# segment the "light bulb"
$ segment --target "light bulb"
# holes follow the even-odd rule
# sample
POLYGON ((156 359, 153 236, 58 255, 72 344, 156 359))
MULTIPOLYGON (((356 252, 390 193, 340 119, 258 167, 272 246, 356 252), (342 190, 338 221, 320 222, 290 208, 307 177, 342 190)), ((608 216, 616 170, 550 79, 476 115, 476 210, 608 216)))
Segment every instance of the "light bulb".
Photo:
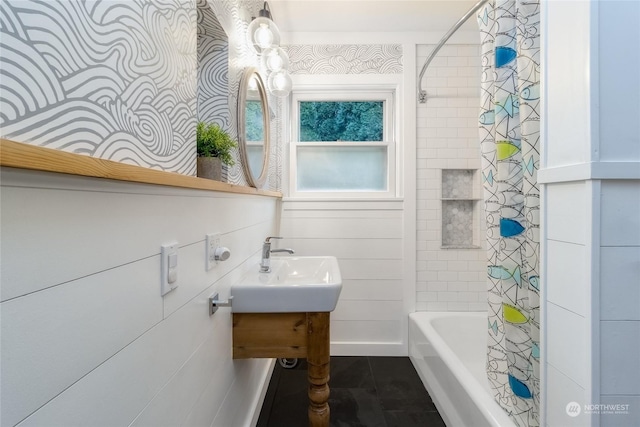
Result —
POLYGON ((273 34, 269 28, 268 24, 262 22, 257 29, 254 34, 254 39, 256 43, 260 48, 265 49, 271 46, 274 38, 273 34))
POLYGON ((281 90, 285 87, 287 82, 285 77, 282 73, 278 73, 275 77, 273 82, 274 90, 281 90))
POLYGON ((289 65, 289 59, 287 53, 282 49, 278 47, 274 47, 263 51, 261 58, 262 66, 266 71, 271 72, 276 72, 284 69, 288 69, 289 65))
POLYGON ((275 52, 271 52, 267 57, 267 63, 269 68, 273 71, 279 71, 283 66, 283 61, 281 57, 275 52))
POLYGON ((279 45, 280 39, 279 30, 273 21, 265 17, 257 17, 249 25, 247 29, 247 39, 249 43, 255 50, 258 54, 271 47, 279 45))
POLYGON ((277 72, 273 72, 268 79, 268 86, 269 90, 274 96, 279 97, 284 97, 288 96, 291 91, 292 87, 292 82, 290 74, 287 70, 282 70, 277 72))

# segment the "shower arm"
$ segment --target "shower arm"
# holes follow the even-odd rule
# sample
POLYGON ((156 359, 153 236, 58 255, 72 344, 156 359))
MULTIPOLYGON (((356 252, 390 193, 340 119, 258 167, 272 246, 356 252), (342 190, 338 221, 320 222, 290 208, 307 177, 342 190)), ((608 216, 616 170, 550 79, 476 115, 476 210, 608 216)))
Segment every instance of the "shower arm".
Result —
POLYGON ((444 35, 436 47, 431 53, 425 62, 418 77, 418 97, 420 103, 426 103, 427 93, 422 87, 422 81, 427 68, 435 56, 452 35, 483 5, 489 1, 487 0, 480 0, 444 35))

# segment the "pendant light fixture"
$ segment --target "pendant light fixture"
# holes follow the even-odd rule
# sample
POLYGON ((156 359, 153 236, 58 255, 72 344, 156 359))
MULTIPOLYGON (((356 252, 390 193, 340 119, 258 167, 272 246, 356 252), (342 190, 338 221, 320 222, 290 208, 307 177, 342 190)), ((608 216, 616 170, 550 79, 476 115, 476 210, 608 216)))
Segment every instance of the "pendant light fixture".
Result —
POLYGON ((265 0, 263 7, 259 12, 259 16, 251 21, 248 27, 247 34, 249 45, 253 47, 258 54, 262 54, 266 49, 279 46, 280 42, 280 34, 278 28, 272 19, 270 10, 267 2, 265 0))
POLYGON ((267 88, 270 93, 277 97, 287 97, 292 89, 292 80, 288 70, 289 64, 289 59, 287 54, 280 46, 280 34, 278 28, 274 22, 267 2, 265 1, 263 7, 259 12, 259 16, 253 19, 249 25, 247 31, 247 36, 248 42, 258 54, 260 58, 261 68, 267 75, 267 88))

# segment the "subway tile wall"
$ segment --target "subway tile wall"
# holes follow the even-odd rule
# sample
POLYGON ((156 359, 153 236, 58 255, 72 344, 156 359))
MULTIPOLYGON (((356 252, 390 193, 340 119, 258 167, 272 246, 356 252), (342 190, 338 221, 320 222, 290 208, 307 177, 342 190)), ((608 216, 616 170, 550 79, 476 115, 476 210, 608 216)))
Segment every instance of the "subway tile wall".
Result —
MULTIPOLYGON (((477 120, 480 102, 480 45, 448 45, 443 47, 428 68, 423 79, 423 87, 427 92, 427 102, 417 106, 417 291, 416 310, 421 311, 486 311, 486 259, 481 200, 475 203, 473 224, 469 224, 480 249, 442 249, 442 169, 480 169, 480 156, 477 120)), ((418 72, 435 45, 419 45, 417 51, 418 72)), ((480 194, 481 183, 477 181, 475 194, 480 194)), ((477 172, 474 179, 479 180, 481 175, 477 172)))

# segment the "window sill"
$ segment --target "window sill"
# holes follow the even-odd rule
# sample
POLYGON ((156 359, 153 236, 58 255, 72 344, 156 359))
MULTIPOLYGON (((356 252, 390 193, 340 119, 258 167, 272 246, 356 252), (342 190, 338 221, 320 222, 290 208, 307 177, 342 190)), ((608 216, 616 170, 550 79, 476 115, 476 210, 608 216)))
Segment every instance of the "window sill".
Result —
POLYGON ((5 139, 0 139, 0 166, 66 174, 138 183, 184 188, 242 194, 258 195, 272 197, 281 198, 282 194, 278 192, 263 190, 175 173, 160 171, 72 153, 16 142, 5 139))
POLYGON ((331 196, 323 197, 305 197, 289 196, 287 197, 283 197, 283 202, 403 202, 405 198, 401 197, 360 197, 356 196, 350 197, 335 197, 331 196))

